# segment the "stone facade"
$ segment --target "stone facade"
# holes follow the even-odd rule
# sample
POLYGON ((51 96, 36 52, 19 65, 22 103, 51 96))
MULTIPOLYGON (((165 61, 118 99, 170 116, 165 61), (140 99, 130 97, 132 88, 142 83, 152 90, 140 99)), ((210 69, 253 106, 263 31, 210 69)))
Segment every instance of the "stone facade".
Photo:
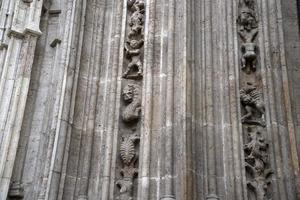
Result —
POLYGON ((0 0, 0 200, 163 200, 300 200, 300 85, 300 39, 297 0, 91 0, 0 0))

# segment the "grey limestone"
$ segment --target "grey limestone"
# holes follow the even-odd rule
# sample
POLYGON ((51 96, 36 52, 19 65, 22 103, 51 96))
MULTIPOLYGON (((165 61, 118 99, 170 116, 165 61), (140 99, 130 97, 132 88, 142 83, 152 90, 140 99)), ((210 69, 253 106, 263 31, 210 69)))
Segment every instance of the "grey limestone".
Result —
POLYGON ((298 82, 300 75, 300 40, 296 0, 89 0, 0 0, 0 200, 174 200, 300 200, 300 194, 300 128, 300 88, 298 82))

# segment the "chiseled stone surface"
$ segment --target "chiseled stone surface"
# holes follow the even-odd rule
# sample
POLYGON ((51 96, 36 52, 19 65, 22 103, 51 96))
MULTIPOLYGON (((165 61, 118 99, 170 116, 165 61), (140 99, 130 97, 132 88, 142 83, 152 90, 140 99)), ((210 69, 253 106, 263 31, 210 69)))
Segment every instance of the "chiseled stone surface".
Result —
POLYGON ((0 200, 159 200, 270 200, 300 200, 300 88, 298 82, 300 75, 300 46, 299 21, 297 11, 297 0, 78 0, 0 0, 0 200))

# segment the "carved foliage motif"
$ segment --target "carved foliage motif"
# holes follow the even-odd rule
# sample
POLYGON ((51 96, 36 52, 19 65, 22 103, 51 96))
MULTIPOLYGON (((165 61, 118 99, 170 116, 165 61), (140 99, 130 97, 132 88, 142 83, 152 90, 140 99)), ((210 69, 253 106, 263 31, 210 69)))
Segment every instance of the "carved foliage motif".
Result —
POLYGON ((256 0, 241 0, 239 6, 239 16, 237 20, 238 28, 238 33, 240 37, 241 55, 241 80, 240 98, 242 109, 242 114, 241 118, 242 122, 244 139, 244 144, 245 162, 247 179, 248 197, 250 200, 254 199, 259 200, 266 200, 271 198, 271 183, 270 179, 273 171, 270 169, 269 154, 269 146, 266 137, 265 108, 264 99, 262 93, 262 88, 261 73, 257 64, 258 54, 258 47, 256 43, 256 38, 258 34, 258 22, 256 14, 256 0))
POLYGON ((135 166, 137 159, 138 159, 135 147, 138 140, 139 142, 139 137, 137 136, 133 136, 135 137, 123 137, 120 146, 120 155, 123 162, 124 166, 120 172, 122 177, 122 179, 117 181, 116 183, 117 185, 120 189, 120 194, 117 198, 117 200, 128 200, 132 199, 133 193, 133 180, 136 176, 138 174, 138 170, 135 166))
POLYGON ((145 4, 143 0, 127 0, 127 9, 128 13, 127 28, 127 34, 124 46, 124 73, 122 74, 124 85, 122 92, 122 99, 124 103, 123 106, 121 116, 123 127, 120 145, 119 153, 122 165, 120 171, 121 178, 116 182, 119 190, 116 200, 133 200, 134 196, 134 180, 138 174, 138 157, 140 134, 137 130, 139 126, 139 120, 141 116, 141 87, 143 75, 143 65, 142 58, 143 60, 144 32, 145 8, 145 4))

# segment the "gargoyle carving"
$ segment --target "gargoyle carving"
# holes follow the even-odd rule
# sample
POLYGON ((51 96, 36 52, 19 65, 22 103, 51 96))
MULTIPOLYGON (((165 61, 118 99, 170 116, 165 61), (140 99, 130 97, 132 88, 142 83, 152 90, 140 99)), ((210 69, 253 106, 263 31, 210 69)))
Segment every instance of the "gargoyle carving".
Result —
POLYGON ((124 110, 122 114, 123 121, 126 122, 131 122, 139 119, 140 118, 141 108, 141 90, 139 85, 133 84, 128 84, 123 90, 123 97, 124 101, 128 104, 127 106, 124 110))
POLYGON ((265 108, 261 93, 259 91, 257 87, 250 83, 247 83, 247 86, 240 90, 240 93, 241 103, 245 110, 245 114, 242 117, 242 123, 254 124, 262 126, 265 126, 264 117, 265 112, 265 108))

